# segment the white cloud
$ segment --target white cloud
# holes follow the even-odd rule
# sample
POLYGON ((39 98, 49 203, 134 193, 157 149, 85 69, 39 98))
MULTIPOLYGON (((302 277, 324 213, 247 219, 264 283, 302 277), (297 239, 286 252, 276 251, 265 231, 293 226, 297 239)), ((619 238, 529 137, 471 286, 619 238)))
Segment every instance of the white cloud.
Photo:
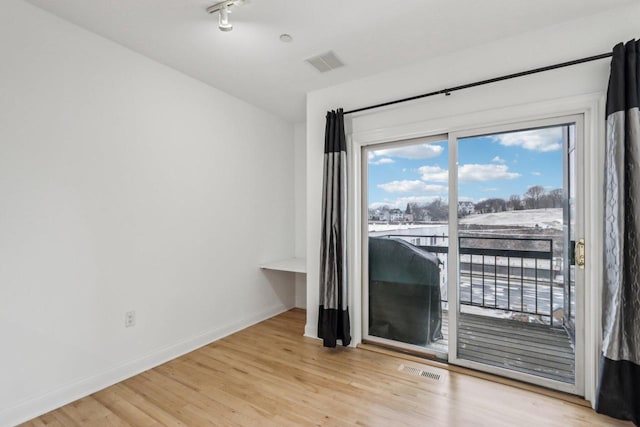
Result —
POLYGON ((498 188, 492 187, 483 187, 481 190, 481 191, 486 192, 494 192, 498 191, 498 188))
MULTIPOLYGON (((496 180, 514 179, 521 176, 519 173, 509 172, 507 165, 492 164, 465 164, 458 167, 458 178, 460 182, 476 182, 496 180)), ((448 182, 448 171, 437 166, 424 166, 419 168, 419 172, 422 174, 422 180, 436 182, 448 182)))
POLYGON ((513 146, 519 146, 525 149, 533 151, 544 152, 556 151, 562 149, 562 128, 558 127, 552 127, 554 128, 540 129, 509 133, 494 136, 493 139, 498 141, 501 145, 510 147, 513 146))
POLYGON ((376 160, 370 159, 368 163, 372 165, 378 165, 391 164, 396 162, 393 159, 384 157, 378 160, 376 160))
POLYGON ((506 160, 498 156, 495 156, 492 160, 492 162, 496 163, 500 163, 502 164, 506 163, 506 160))
POLYGON ((498 180, 513 179, 520 177, 520 174, 512 172, 508 172, 508 166, 504 165, 482 164, 467 164, 459 167, 458 170, 459 181, 464 182, 472 182, 498 180))
POLYGON ((403 180, 401 181, 394 181, 378 185, 378 187, 389 193, 401 193, 406 194, 411 193, 426 194, 424 193, 439 194, 446 193, 448 190, 447 186, 427 184, 422 181, 416 180, 403 180))
POLYGON ((427 143, 420 144, 388 149, 377 150, 369 153, 369 161, 374 157, 396 157, 408 159, 426 159, 439 156, 444 150, 443 146, 427 143))
POLYGON ((448 170, 443 169, 439 166, 423 166, 417 169, 421 175, 422 173, 422 180, 426 181, 437 182, 448 182, 448 170))
POLYGON ((539 172, 531 172, 531 175, 536 176, 541 176, 541 173, 539 172))

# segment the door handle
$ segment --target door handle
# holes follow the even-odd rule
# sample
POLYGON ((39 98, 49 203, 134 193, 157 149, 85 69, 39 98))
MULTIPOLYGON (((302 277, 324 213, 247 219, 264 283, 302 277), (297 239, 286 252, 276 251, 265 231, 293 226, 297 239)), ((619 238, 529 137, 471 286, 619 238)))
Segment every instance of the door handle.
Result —
POLYGON ((584 239, 579 239, 575 244, 575 263, 579 268, 584 269, 585 267, 585 243, 584 239))

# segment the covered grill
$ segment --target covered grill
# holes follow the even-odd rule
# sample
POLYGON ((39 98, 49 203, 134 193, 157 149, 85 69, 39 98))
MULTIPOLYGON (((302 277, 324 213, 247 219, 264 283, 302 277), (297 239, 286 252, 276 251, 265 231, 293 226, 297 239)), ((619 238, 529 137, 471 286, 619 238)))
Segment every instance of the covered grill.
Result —
POLYGON ((381 237, 369 237, 369 335, 422 346, 442 338, 441 328, 442 320, 439 261, 436 256, 416 247, 401 239, 381 237))

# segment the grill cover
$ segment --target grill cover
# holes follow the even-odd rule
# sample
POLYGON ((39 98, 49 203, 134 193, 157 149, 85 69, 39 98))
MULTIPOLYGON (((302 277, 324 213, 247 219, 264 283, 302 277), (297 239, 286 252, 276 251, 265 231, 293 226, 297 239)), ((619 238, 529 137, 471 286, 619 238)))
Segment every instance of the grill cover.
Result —
POLYGON ((423 346, 437 340, 442 339, 441 324, 442 319, 439 260, 436 256, 416 247, 401 239, 381 237, 369 237, 369 335, 411 344, 423 346))

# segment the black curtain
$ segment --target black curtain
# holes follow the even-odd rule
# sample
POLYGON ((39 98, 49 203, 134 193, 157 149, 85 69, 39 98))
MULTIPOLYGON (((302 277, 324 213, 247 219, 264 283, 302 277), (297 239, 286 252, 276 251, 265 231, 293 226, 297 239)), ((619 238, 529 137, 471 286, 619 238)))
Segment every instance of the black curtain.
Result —
POLYGON ((637 425, 640 421, 640 163, 640 131, 639 92, 640 84, 639 44, 634 40, 624 44, 620 44, 614 47, 607 98, 606 122, 604 252, 603 317, 603 343, 600 378, 596 406, 598 412, 617 418, 632 421, 637 425))
POLYGON ((347 265, 346 241, 347 237, 347 187, 346 142, 344 128, 343 109, 327 112, 326 120, 324 161, 322 219, 321 255, 320 266, 320 291, 318 327, 318 336, 323 339, 324 347, 335 347, 337 340, 341 340, 344 346, 348 346, 351 340, 348 308, 347 265))

